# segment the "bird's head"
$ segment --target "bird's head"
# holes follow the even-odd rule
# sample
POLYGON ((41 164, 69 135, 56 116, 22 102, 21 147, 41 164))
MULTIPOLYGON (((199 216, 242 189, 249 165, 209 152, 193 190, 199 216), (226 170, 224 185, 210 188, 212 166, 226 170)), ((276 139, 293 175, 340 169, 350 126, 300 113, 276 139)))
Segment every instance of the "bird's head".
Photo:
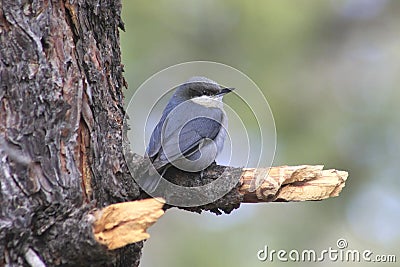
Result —
POLYGON ((203 99, 210 98, 216 100, 221 100, 224 95, 231 92, 235 88, 228 88, 221 86, 214 81, 210 79, 203 77, 192 77, 187 81, 183 84, 179 86, 174 95, 176 97, 182 100, 191 100, 197 98, 205 98, 203 99))

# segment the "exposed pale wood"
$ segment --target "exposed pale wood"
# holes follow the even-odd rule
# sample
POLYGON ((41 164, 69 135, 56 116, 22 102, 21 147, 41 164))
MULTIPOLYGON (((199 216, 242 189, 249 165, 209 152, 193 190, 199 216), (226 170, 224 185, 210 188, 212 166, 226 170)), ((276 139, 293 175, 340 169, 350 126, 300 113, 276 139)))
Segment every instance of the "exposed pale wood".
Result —
POLYGON ((243 202, 251 203, 262 202, 285 201, 297 201, 320 200, 332 197, 338 196, 345 185, 348 175, 347 171, 341 171, 333 169, 323 170, 323 165, 301 165, 299 166, 283 166, 267 168, 248 168, 244 169, 241 178, 241 183, 239 187, 239 192, 243 197, 243 202))
POLYGON ((148 199, 114 204, 106 207, 94 214, 96 219, 93 225, 93 229, 96 240, 111 250, 123 247, 129 244, 147 239, 151 236, 146 231, 148 227, 155 223, 164 213, 163 209, 164 201, 160 198, 154 198, 152 199, 148 199))

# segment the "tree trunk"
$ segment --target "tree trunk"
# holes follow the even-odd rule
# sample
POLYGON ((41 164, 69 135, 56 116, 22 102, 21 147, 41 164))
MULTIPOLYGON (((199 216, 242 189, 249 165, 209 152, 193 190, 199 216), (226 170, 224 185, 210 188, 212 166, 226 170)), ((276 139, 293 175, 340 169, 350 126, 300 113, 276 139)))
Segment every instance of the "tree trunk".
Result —
POLYGON ((139 189, 130 176, 124 158, 122 148, 124 114, 122 90, 125 84, 121 62, 119 40, 119 28, 124 29, 120 16, 121 6, 120 0, 67 0, 63 1, 39 0, 0 0, 0 225, 0 266, 52 266, 56 265, 75 266, 138 266, 141 253, 142 241, 111 252, 97 242, 92 235, 93 209, 114 203, 138 199, 139 189))

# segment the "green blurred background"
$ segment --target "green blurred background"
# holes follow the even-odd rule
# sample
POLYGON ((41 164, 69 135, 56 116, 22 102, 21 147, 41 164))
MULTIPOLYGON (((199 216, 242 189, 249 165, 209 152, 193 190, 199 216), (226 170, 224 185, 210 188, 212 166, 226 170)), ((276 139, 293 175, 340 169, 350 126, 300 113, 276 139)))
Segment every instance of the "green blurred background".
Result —
POLYGON ((274 261, 259 262, 256 253, 266 245, 272 250, 313 249, 319 251, 331 247, 337 250, 336 241, 344 237, 348 243, 348 249, 371 250, 376 254, 396 254, 398 263, 372 264, 376 266, 397 266, 400 259, 400 181, 399 177, 400 141, 400 0, 325 0, 211 1, 176 0, 140 1, 125 0, 122 5, 126 32, 121 32, 122 56, 129 88, 126 92, 126 101, 147 78, 166 67, 186 61, 205 60, 220 62, 234 67, 248 75, 261 89, 268 100, 275 118, 278 142, 274 165, 323 164, 328 168, 349 170, 350 176, 340 197, 316 202, 243 205, 229 215, 217 216, 206 213, 199 215, 175 209, 169 210, 162 219, 150 229, 151 238, 145 242, 141 266, 296 266, 344 266, 345 262, 298 263, 274 261))

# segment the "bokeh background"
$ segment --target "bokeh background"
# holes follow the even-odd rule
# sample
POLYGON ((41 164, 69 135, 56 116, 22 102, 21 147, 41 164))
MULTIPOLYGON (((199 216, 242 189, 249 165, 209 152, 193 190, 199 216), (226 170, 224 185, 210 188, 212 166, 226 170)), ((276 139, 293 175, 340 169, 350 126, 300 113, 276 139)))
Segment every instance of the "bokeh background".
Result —
POLYGON ((196 60, 216 61, 235 67, 249 76, 261 89, 269 102, 275 118, 278 141, 274 165, 323 164, 328 168, 335 168, 349 171, 350 176, 340 197, 318 202, 260 204, 245 204, 229 215, 217 216, 206 213, 199 215, 175 209, 170 210, 150 230, 151 238, 145 242, 141 266, 216 266, 325 266, 366 265, 341 262, 298 263, 274 261, 259 262, 256 253, 266 245, 272 250, 313 249, 319 251, 331 247, 337 250, 336 241, 340 238, 346 238, 349 249, 370 250, 377 254, 392 254, 397 256, 397 263, 369 263, 375 266, 398 266, 400 259, 400 181, 399 177, 400 143, 400 0, 282 0, 250 1, 236 0, 215 1, 171 0, 143 1, 123 0, 123 12, 126 32, 121 32, 122 56, 129 88, 125 93, 127 101, 136 89, 150 76, 166 67, 179 63, 196 60))

